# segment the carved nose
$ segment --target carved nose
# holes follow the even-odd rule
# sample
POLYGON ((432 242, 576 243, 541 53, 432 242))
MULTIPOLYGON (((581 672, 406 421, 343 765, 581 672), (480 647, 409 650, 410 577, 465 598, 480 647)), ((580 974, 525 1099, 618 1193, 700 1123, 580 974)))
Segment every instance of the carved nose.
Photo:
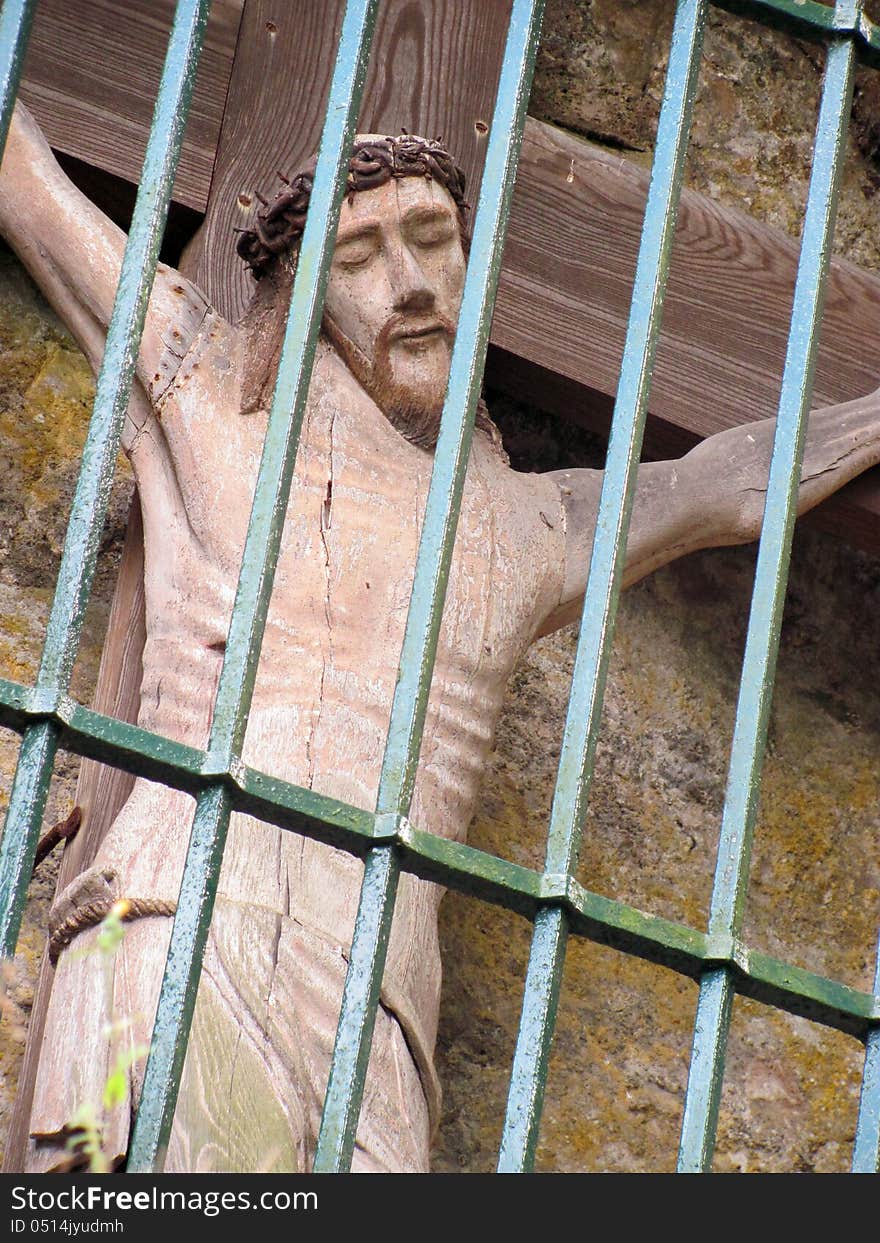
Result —
POLYGON ((406 245, 401 245, 390 263, 391 271, 390 275, 394 302, 393 306, 395 311, 423 311, 432 309, 435 301, 435 293, 422 268, 413 254, 406 245))

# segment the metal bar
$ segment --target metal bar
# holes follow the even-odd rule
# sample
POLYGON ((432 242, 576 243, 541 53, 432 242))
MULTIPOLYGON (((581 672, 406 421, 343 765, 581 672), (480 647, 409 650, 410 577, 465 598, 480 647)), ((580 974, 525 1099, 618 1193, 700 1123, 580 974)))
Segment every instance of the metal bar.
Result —
POLYGON ((230 795, 232 809, 259 818, 284 830, 300 833, 361 856, 376 844, 397 844, 402 868, 421 878, 502 906, 533 919, 549 902, 565 907, 572 935, 587 938, 697 979, 707 964, 729 963, 734 969, 736 991, 865 1039, 880 1014, 880 999, 748 949, 743 943, 712 941, 707 934, 666 920, 587 890, 571 877, 534 871, 461 843, 419 830, 407 820, 394 821, 263 773, 244 764, 236 764, 231 771, 219 774, 206 753, 80 706, 65 695, 50 717, 40 708, 29 709, 34 690, 0 678, 0 724, 23 731, 33 721, 48 721, 59 729, 59 747, 197 795, 222 778, 230 795))
MULTIPOLYGON (((307 221, 301 244, 280 364, 256 487, 209 740, 208 757, 220 773, 228 771, 242 745, 273 582, 317 340, 339 214, 362 95, 378 0, 348 0, 333 74, 307 221)), ((128 1170, 138 1172, 161 1168, 170 1133, 232 806, 227 788, 222 783, 198 797, 146 1071, 143 1094, 130 1149, 128 1170)))
MULTIPOLYGON (((809 406, 840 179, 846 152, 846 133, 852 98, 855 51, 852 37, 836 38, 829 46, 789 336, 741 680, 709 922, 710 936, 737 937, 742 923, 751 848, 765 748, 809 406)), ((731 1007, 714 971, 702 982, 678 1161, 679 1171, 700 1171, 710 1167, 731 1007)), ((836 7, 849 14, 859 6, 847 2, 836 7)))
POLYGON ((840 1030, 864 1040, 880 1019, 880 1007, 876 996, 827 979, 759 953, 745 951, 745 962, 735 962, 734 987, 737 993, 840 1030))
POLYGON ((818 0, 710 0, 714 7, 720 8, 734 15, 754 19, 762 24, 784 29, 791 33, 824 37, 836 29, 834 9, 818 0))
MULTIPOLYGON (((406 816, 411 802, 448 577, 513 188, 543 10, 543 0, 514 0, 498 87, 446 395, 425 514, 377 799, 377 815, 406 816)), ((390 846, 373 851, 367 860, 315 1161, 315 1171, 340 1172, 350 1167, 400 867, 399 859, 390 846)))
MULTIPOLYGON (((623 359, 590 566, 584 609, 549 829, 545 871, 571 874, 576 866, 595 753, 642 437, 695 95, 708 0, 679 0, 676 15, 623 359)), ((557 906, 536 921, 498 1166, 500 1172, 530 1170, 534 1158, 568 929, 565 912, 557 906)))
POLYGON ((0 158, 3 153, 19 84, 34 13, 36 0, 4 0, 0 12, 0 158))
MULTIPOLYGON (((210 0, 179 0, 172 28, 130 232, 124 254, 101 367, 98 378, 94 406, 69 522, 36 684, 36 691, 56 697, 67 690, 91 587, 135 365, 190 102, 210 0)), ((57 746, 57 731, 49 724, 38 724, 24 735, 0 848, 0 956, 13 954, 57 746)))
MULTIPOLYGON (((859 1108, 851 1167, 853 1173, 877 1173, 880 1169, 880 1027, 874 1027, 867 1035, 859 1108)), ((880 1000, 880 948, 878 948, 875 970, 874 987, 874 998, 880 1000)))
POLYGON ((728 966, 720 966, 705 973, 701 980, 695 1022, 693 1045, 677 1167, 679 1172, 698 1172, 711 1167, 723 1081, 727 1037, 732 1010, 733 990, 733 973, 728 966))

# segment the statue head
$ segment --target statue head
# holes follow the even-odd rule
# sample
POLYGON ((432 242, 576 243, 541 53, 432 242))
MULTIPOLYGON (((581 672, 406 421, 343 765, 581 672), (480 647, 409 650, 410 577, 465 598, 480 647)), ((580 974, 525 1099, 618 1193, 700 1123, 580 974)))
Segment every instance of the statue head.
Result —
MULTIPOLYGON (((361 135, 354 146, 327 290, 322 328, 324 333, 366 391, 407 439, 425 447, 436 443, 465 274, 467 243, 463 174, 440 142, 404 134, 397 138, 361 135)), ((294 266, 313 184, 314 161, 258 213, 254 228, 240 234, 237 250, 258 280, 274 271, 279 263, 294 266)), ((497 434, 483 408, 477 422, 495 438, 497 434)))

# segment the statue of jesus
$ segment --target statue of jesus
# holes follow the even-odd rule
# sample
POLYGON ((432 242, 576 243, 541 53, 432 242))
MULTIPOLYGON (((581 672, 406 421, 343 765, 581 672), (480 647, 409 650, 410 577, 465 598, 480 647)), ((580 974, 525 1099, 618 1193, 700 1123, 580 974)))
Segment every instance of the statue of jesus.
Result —
MULTIPOLYGON (((290 782, 366 808, 374 804, 465 272, 467 247, 463 176, 439 141, 363 136, 354 147, 244 750, 246 763, 290 782)), ((207 739, 311 181, 308 169, 288 183, 238 245, 257 279, 250 309, 237 327, 225 321, 179 272, 158 266, 123 440, 140 493, 145 529, 146 642, 138 724, 197 748, 207 739)), ((236 813, 232 820, 166 1167, 167 1171, 309 1170, 313 1157, 363 869, 358 858, 236 813)), ((418 828, 461 841, 466 833, 508 677, 530 643, 579 616, 603 475, 588 469, 525 475, 511 470, 488 412, 481 406, 469 464, 411 816, 418 828)), ((192 799, 139 778, 90 869, 57 897, 51 927, 58 960, 30 1124, 29 1169, 51 1170, 66 1160, 66 1136, 83 1102, 99 1103, 111 1058, 103 961, 93 952, 95 915, 118 897, 141 903, 148 913, 131 923, 113 963, 111 1012, 129 1018, 131 1044, 148 1044, 191 821, 192 799)), ((441 976, 437 929, 441 888, 405 875, 400 885, 353 1164, 357 1171, 425 1171, 440 1100, 433 1061, 441 976)), ((64 177, 32 119, 18 108, 0 175, 0 228, 97 370, 121 264, 125 237, 64 177)), ((714 435, 680 460, 641 465, 627 553, 626 585, 692 550, 756 539, 762 516, 774 424, 768 420, 714 435)), ((803 512, 880 459, 880 397, 876 394, 812 415, 799 498, 803 512)), ((124 1160, 143 1067, 130 1068, 130 1107, 106 1112, 101 1139, 111 1159, 124 1160)))

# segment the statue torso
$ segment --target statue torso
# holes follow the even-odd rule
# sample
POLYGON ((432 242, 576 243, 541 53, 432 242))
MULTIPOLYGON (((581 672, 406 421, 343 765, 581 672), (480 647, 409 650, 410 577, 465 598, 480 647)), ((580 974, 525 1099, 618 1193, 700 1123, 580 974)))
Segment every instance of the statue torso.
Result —
MULTIPOLYGON (((371 810, 375 802, 433 457, 408 443, 388 422, 329 347, 320 345, 306 409, 244 750, 246 763, 278 777, 371 810)), ((139 724, 196 746, 205 746, 265 429, 265 415, 239 415, 239 342, 223 321, 210 317, 158 409, 159 428, 137 438, 132 453, 145 513, 147 638, 139 724)), ((411 816, 417 827, 446 836, 464 837, 509 673, 560 596, 563 566, 564 520, 556 486, 540 476, 516 474, 478 435, 468 470, 411 816)), ((353 857, 241 816, 233 816, 219 895, 280 911, 345 947, 351 936, 363 865, 353 857)), ((174 897, 193 805, 185 795, 140 781, 100 854, 128 875, 131 891, 174 897), (144 849, 143 824, 164 825, 155 849, 144 849)), ((436 940, 437 887, 403 878, 386 979, 399 984, 398 1006, 426 1015, 432 1028, 440 979, 436 940)))

